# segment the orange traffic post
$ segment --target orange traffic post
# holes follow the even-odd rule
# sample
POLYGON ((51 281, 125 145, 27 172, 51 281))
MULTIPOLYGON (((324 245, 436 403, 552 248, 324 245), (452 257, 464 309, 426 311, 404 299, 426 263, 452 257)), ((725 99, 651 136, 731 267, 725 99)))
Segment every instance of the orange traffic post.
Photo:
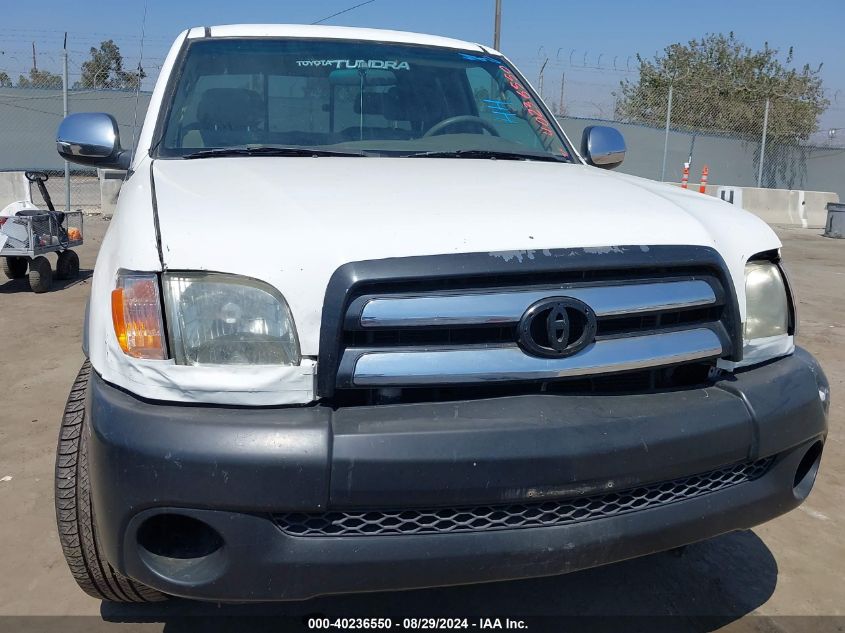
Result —
POLYGON ((699 191, 701 193, 706 193, 706 186, 708 182, 709 171, 709 167, 706 165, 704 165, 702 171, 700 184, 699 191))
POLYGON ((689 173, 690 165, 687 161, 686 163, 685 161, 683 169, 681 183, 681 187, 685 189, 688 188, 689 173))

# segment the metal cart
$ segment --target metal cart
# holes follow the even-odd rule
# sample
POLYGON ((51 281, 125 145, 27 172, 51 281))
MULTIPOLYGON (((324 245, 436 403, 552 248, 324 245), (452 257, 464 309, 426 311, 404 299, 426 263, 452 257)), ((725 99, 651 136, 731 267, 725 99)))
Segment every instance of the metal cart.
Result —
POLYGON ((50 290, 54 278, 59 279, 76 279, 79 275, 79 258, 71 248, 82 244, 83 224, 82 212, 56 212, 45 184, 49 177, 44 172, 25 172, 26 179, 31 183, 36 183, 49 210, 23 210, 12 216, 0 217, 0 258, 3 272, 11 279, 28 278, 32 290, 38 294, 50 290), (58 256, 54 274, 46 254, 56 252, 58 256))

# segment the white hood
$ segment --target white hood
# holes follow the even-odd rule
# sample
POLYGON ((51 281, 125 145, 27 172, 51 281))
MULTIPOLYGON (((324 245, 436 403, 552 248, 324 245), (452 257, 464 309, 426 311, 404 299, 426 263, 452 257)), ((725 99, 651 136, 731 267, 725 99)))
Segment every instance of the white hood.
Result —
POLYGON ((512 251, 623 245, 699 245, 715 247, 725 259, 740 291, 744 264, 751 254, 781 246, 775 234, 759 219, 716 199, 654 182, 581 165, 497 160, 384 158, 297 158, 241 157, 155 161, 153 169, 163 260, 166 269, 208 270, 257 277, 277 287, 291 305, 304 356, 317 356, 323 295, 331 274, 343 263, 361 260, 465 252, 512 251))

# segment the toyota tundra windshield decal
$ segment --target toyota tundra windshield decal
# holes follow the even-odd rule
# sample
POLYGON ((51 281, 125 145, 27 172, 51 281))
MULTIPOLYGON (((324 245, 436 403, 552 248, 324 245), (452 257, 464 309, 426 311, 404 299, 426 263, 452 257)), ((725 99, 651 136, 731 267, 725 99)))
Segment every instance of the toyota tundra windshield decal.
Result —
POLYGON ((370 60, 334 59, 314 59, 312 60, 300 60, 296 61, 296 65, 302 67, 333 67, 337 69, 345 68, 348 69, 357 69, 368 68, 392 70, 410 70, 410 66, 408 62, 404 61, 371 59, 370 60))

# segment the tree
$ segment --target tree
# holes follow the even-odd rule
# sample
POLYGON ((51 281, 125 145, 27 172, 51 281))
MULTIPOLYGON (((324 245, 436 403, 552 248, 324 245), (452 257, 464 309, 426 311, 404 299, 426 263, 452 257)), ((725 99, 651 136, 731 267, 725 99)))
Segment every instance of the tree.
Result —
POLYGON ((765 44, 762 50, 754 51, 731 34, 712 34, 685 44, 671 44, 649 61, 637 55, 639 66, 639 80, 621 82, 616 111, 617 120, 660 125, 665 123, 669 86, 673 86, 672 126, 696 130, 728 132, 749 139, 759 139, 762 133, 765 102, 769 99, 770 107, 767 134, 776 141, 795 143, 808 138, 818 128, 817 119, 830 103, 823 94, 820 66, 814 70, 808 65, 799 70, 792 68, 793 56, 791 47, 784 62, 780 62, 779 51, 765 44))
POLYGON ((12 87, 12 82, 8 74, 4 71, 0 71, 0 87, 5 88, 12 87))
POLYGON ((81 80, 77 83, 77 87, 89 89, 129 89, 134 90, 138 88, 141 80, 145 78, 146 74, 140 64, 137 71, 132 72, 123 70, 123 58, 118 47, 112 39, 101 42, 99 49, 90 47, 90 59, 82 64, 82 73, 81 80))
POLYGON ((22 88, 38 88, 61 89, 63 85, 63 80, 61 76, 44 70, 39 70, 36 68, 32 68, 28 77, 20 75, 17 83, 17 87, 22 88))

